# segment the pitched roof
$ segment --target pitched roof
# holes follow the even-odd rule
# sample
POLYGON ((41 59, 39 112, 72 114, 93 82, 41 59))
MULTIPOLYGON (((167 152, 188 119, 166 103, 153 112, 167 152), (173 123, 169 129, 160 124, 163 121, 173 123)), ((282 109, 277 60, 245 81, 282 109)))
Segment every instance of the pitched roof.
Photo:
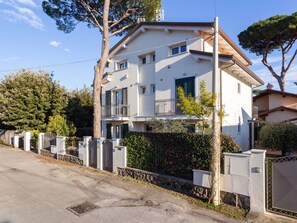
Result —
POLYGON ((261 112, 260 111, 258 115, 267 115, 276 111, 283 111, 285 110, 295 112, 297 113, 297 109, 292 108, 283 106, 281 106, 268 110, 261 112))
MULTIPOLYGON (((258 82, 262 85, 264 84, 263 80, 259 78, 256 74, 247 67, 239 60, 234 55, 220 54, 219 55, 219 59, 223 59, 232 61, 249 75, 258 82)), ((213 55, 213 53, 211 52, 207 52, 194 50, 190 50, 190 53, 193 54, 207 56, 212 57, 213 55)))
POLYGON ((283 96, 284 97, 286 96, 297 97, 297 94, 286 92, 279 91, 277 90, 270 89, 266 89, 262 91, 262 92, 255 96, 253 98, 254 101, 258 99, 267 95, 274 94, 278 94, 283 96))
MULTIPOLYGON (((113 54, 119 47, 120 46, 131 38, 139 28, 143 26, 154 27, 159 27, 163 26, 172 27, 183 27, 187 28, 191 27, 193 28, 197 27, 209 28, 207 32, 212 32, 213 27, 214 23, 212 22, 142 22, 138 24, 133 28, 133 29, 128 32, 126 36, 125 36, 116 44, 110 49, 109 54, 113 54)), ((220 27, 219 29, 220 39, 222 39, 226 42, 233 48, 237 55, 241 57, 245 60, 247 64, 245 65, 251 65, 252 63, 251 61, 239 48, 227 35, 220 27)), ((209 34, 205 32, 205 35, 202 35, 203 38, 209 34)))

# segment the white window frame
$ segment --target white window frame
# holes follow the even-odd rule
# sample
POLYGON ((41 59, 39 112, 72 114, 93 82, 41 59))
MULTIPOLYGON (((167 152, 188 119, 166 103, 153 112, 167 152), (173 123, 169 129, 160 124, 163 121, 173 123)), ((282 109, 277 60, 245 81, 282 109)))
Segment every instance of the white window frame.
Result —
POLYGON ((150 93, 153 94, 155 93, 155 84, 151 84, 150 87, 150 93))
POLYGON ((182 42, 184 43, 175 44, 170 46, 170 50, 169 54, 170 56, 174 56, 182 54, 187 52, 188 49, 187 46, 186 42, 182 42), (174 48, 175 49, 178 51, 175 53, 173 53, 174 48))
POLYGON ((126 60, 122 60, 124 61, 120 61, 116 63, 116 70, 123 70, 128 68, 128 61, 126 60))
POLYGON ((142 86, 140 86, 140 95, 145 95, 146 93, 146 86, 144 85, 142 86))

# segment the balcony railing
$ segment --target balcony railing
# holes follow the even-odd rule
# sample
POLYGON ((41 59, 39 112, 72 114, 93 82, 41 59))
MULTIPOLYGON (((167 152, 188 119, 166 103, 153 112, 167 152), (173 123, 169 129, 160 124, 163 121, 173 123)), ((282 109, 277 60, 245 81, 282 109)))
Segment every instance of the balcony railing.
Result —
POLYGON ((176 99, 166 99, 162 100, 155 100, 155 116, 167 116, 178 115, 182 115, 183 113, 180 108, 176 105, 176 99))
POLYGON ((102 117, 107 118, 116 117, 128 117, 130 116, 130 112, 129 105, 109 105, 107 106, 102 106, 102 117))

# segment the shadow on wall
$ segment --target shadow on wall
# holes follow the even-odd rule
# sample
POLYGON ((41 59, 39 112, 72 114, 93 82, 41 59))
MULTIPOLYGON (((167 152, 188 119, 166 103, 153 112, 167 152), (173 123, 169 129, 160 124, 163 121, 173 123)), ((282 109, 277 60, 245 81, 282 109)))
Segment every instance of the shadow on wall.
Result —
POLYGON ((243 152, 249 150, 250 139, 249 126, 249 122, 247 121, 251 120, 251 116, 242 108, 241 109, 241 115, 238 117, 237 118, 238 124, 236 125, 223 126, 222 129, 223 134, 231 136, 240 146, 243 152))

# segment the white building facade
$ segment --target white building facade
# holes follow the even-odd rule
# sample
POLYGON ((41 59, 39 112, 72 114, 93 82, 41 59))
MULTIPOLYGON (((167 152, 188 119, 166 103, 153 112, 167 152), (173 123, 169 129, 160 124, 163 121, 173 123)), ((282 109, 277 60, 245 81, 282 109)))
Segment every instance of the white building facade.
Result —
MULTIPOLYGON (((108 71, 105 75, 102 87, 102 129, 103 137, 112 138, 121 138, 129 131, 147 131, 147 122, 153 118, 168 119, 180 119, 193 120, 194 118, 185 116, 176 105, 176 86, 182 86, 186 92, 197 97, 199 93, 200 81, 205 80, 208 91, 212 90, 212 45, 213 23, 183 23, 161 22, 146 22, 139 24, 132 30, 110 50, 108 65, 108 71)), ((226 115, 223 119, 222 126, 223 133, 232 137, 240 144, 243 149, 247 149, 249 145, 249 129, 248 122, 252 115, 252 87, 262 85, 263 81, 246 67, 252 63, 227 36, 220 28, 219 35, 219 52, 220 92, 218 92, 220 103, 224 108, 226 115)))

